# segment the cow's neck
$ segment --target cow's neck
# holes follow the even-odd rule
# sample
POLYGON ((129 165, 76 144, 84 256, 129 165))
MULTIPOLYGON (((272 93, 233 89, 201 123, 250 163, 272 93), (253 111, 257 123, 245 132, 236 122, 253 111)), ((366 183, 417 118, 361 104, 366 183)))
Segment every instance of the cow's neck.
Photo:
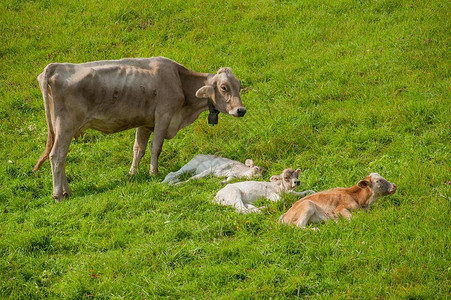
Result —
POLYGON ((202 73, 186 70, 186 72, 181 72, 180 75, 182 83, 182 86, 185 98, 185 105, 187 105, 197 109, 202 109, 203 112, 208 109, 208 98, 202 99, 196 97, 196 93, 200 88, 209 83, 209 80, 215 75, 207 73, 202 73))
MULTIPOLYGON (((252 178, 254 174, 253 175, 253 171, 254 170, 250 169, 248 170, 244 172, 243 171, 243 175, 247 177, 248 178, 252 178)), ((246 168, 248 167, 246 166, 245 166, 246 168)))
POLYGON ((376 200, 375 196, 371 189, 369 188, 365 188, 363 189, 356 185, 348 189, 350 194, 361 207, 366 207, 376 200))
POLYGON ((196 92, 203 86, 210 83, 209 82, 215 75, 207 73, 201 73, 187 70, 180 72, 181 81, 184 94, 185 98, 185 103, 184 108, 186 112, 185 118, 185 122, 189 124, 197 118, 201 112, 208 110, 208 99, 206 98, 201 99, 196 97, 196 92))
POLYGON ((286 188, 279 182, 272 182, 274 185, 276 189, 278 194, 288 193, 288 189, 284 189, 286 188))

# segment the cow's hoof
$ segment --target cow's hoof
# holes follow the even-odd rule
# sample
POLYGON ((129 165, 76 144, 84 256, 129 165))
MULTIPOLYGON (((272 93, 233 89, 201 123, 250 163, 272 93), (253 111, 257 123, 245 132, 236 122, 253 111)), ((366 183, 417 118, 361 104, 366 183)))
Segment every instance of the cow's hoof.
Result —
POLYGON ((136 174, 136 169, 135 168, 131 168, 129 172, 129 176, 130 175, 132 176, 136 174))
POLYGON ((57 204, 58 203, 61 202, 63 197, 61 194, 61 196, 55 195, 53 195, 53 198, 57 204))
POLYGON ((68 199, 70 197, 71 193, 70 191, 64 191, 62 194, 58 195, 53 195, 53 200, 54 198, 55 202, 59 203, 60 202, 64 199, 68 199))

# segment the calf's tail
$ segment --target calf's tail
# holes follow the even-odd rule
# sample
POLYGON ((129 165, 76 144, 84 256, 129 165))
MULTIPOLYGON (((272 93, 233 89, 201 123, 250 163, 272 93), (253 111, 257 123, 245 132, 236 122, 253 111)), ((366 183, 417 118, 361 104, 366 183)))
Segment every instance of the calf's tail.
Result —
POLYGON ((49 157, 49 155, 53 147, 55 138, 53 137, 55 136, 51 114, 51 109, 49 104, 48 83, 48 79, 50 75, 54 68, 54 64, 50 64, 45 68, 44 72, 39 75, 38 78, 39 83, 42 95, 43 95, 44 105, 48 130, 48 136, 45 150, 33 169, 33 172, 36 172, 40 167, 49 157))
POLYGON ((285 214, 281 215, 278 221, 279 224, 285 224, 285 222, 284 218, 285 214))

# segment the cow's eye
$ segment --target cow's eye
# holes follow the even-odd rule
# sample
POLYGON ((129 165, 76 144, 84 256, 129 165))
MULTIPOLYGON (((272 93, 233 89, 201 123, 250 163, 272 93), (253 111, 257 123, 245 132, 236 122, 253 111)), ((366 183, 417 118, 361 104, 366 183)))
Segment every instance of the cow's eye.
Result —
POLYGON ((221 90, 225 92, 226 90, 227 92, 227 87, 223 85, 222 87, 221 85, 221 90))

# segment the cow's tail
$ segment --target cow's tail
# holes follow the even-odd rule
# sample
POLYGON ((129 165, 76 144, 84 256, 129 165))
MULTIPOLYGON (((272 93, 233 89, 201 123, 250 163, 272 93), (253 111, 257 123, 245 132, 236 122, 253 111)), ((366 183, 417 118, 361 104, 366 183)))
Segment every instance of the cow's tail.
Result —
POLYGON ((45 68, 44 72, 39 75, 38 78, 39 83, 42 95, 43 95, 44 105, 48 130, 48 137, 45 150, 33 169, 33 172, 36 172, 40 167, 49 157, 49 155, 52 149, 54 144, 55 136, 51 114, 51 110, 49 102, 48 85, 48 80, 54 68, 55 64, 50 64, 45 68))
POLYGON ((285 222, 284 218, 285 214, 281 215, 278 221, 279 224, 285 224, 285 222))

